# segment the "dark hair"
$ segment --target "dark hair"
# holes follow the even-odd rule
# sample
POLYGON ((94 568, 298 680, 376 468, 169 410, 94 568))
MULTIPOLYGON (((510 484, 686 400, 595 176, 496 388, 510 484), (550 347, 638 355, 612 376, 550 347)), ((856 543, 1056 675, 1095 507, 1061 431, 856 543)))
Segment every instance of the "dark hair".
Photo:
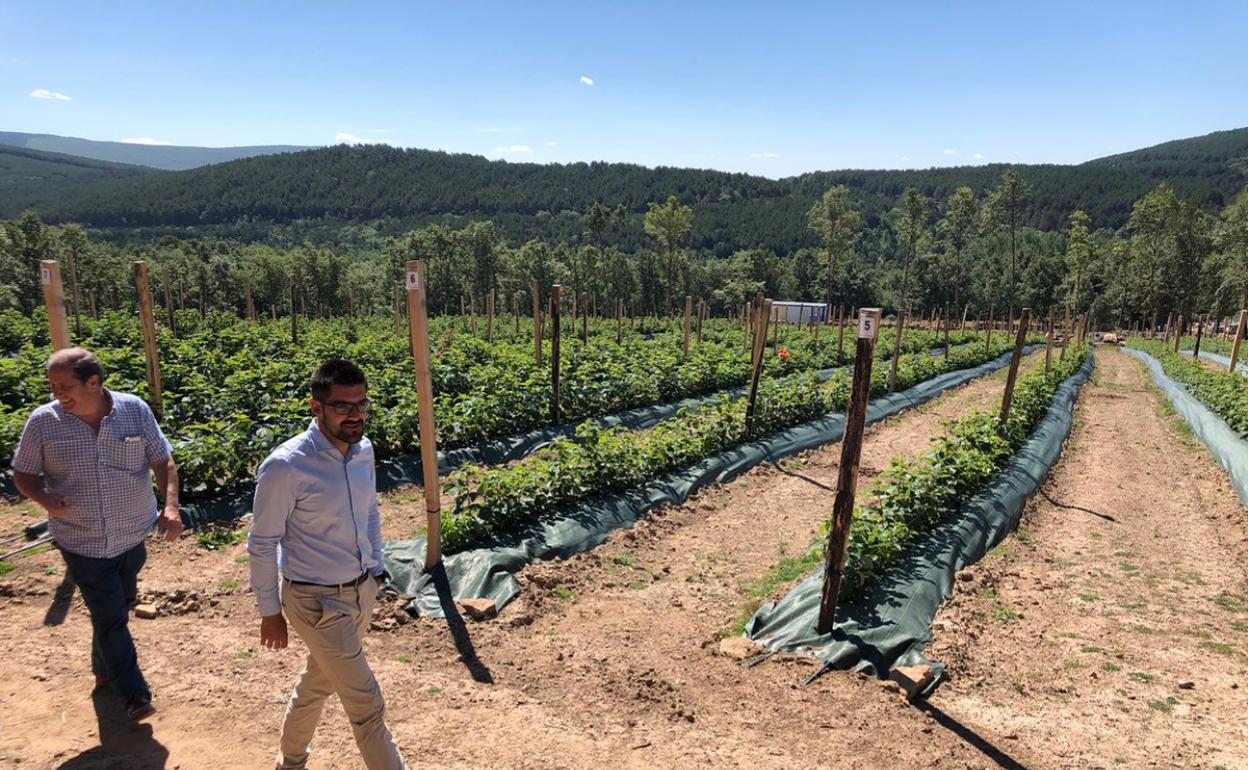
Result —
POLYGON ((80 347, 74 347, 56 351, 48 358, 46 368, 49 373, 54 369, 66 368, 70 370, 76 379, 85 384, 92 375, 99 376, 101 384, 104 379, 104 369, 99 359, 92 353, 80 347))
POLYGON ((343 386, 367 385, 367 379, 363 372, 355 363, 342 359, 329 359, 322 363, 313 373, 310 379, 310 388, 312 397, 319 401, 323 401, 329 394, 332 386, 336 385, 343 386))

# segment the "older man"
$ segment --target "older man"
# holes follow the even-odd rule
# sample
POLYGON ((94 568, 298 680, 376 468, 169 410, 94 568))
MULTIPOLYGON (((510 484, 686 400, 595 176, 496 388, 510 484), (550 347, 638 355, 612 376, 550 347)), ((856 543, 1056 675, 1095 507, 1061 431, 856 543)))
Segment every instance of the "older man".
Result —
POLYGON ((56 351, 47 362, 47 376, 54 400, 34 410, 24 427, 12 464, 17 490, 47 510, 50 530, 89 610, 93 631, 92 662, 97 687, 110 685, 123 697, 129 717, 138 721, 154 713, 150 689, 140 669, 135 646, 128 627, 129 611, 137 596, 137 577, 146 559, 145 538, 155 524, 173 541, 181 534, 177 474, 170 447, 148 405, 138 397, 105 389, 104 370, 97 357, 80 347, 56 351), (159 515, 152 484, 152 472, 165 495, 164 511, 159 515))
POLYGON ((363 432, 369 409, 366 378, 359 368, 345 360, 328 360, 313 373, 310 384, 313 419, 307 429, 274 450, 258 469, 249 545, 251 581, 261 616, 261 644, 273 650, 288 646, 287 620, 309 649, 306 664, 287 707, 280 739, 278 769, 305 768, 311 740, 327 697, 336 692, 351 723, 358 748, 368 770, 404 770, 406 765, 385 722, 383 696, 363 652, 362 641, 370 622, 377 592, 385 574, 381 558, 381 528, 376 496, 374 454, 363 432))

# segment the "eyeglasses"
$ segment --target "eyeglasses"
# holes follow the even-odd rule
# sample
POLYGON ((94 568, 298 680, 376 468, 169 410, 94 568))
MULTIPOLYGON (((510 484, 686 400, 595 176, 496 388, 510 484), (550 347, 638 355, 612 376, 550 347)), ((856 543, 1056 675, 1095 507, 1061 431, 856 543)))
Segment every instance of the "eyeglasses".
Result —
POLYGON ((320 402, 326 407, 330 408, 336 414, 342 416, 346 416, 354 413, 358 413, 362 415, 367 414, 370 408, 371 404, 370 400, 366 399, 357 402, 320 402))

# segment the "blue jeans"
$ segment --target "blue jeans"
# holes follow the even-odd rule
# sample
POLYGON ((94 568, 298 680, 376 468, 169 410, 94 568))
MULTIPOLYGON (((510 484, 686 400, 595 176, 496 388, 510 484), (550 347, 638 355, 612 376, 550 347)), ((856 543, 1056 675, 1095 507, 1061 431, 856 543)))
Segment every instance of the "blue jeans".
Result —
POLYGON ((130 608, 137 598, 137 577, 146 560, 145 543, 141 543, 117 557, 104 559, 85 557, 62 550, 63 558, 82 595, 89 612, 93 630, 92 653, 92 667, 96 676, 109 680, 126 702, 151 698, 150 690, 139 668, 136 650, 128 626, 130 608))

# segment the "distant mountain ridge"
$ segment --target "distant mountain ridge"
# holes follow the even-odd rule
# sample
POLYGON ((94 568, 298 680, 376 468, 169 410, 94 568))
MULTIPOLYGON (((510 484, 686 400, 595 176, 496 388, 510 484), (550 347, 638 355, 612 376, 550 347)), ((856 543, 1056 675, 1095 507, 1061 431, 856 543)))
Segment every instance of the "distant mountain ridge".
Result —
POLYGON ((301 151, 311 147, 288 145, 227 147, 202 147, 163 145, 92 140, 74 137, 16 132, 0 132, 0 144, 28 149, 165 170, 184 170, 256 156, 301 151))
MULTIPOLYGON (((75 221, 110 232, 110 237, 210 234, 245 240, 264 240, 281 227, 298 227, 297 237, 330 238, 344 224, 361 224, 392 234, 435 221, 453 225, 490 218, 504 237, 515 244, 536 236, 559 241, 579 237, 584 227, 576 214, 598 201, 630 215, 615 241, 632 249, 645 242, 638 222, 648 203, 674 195, 694 208, 692 246, 720 255, 747 248, 769 248, 781 253, 818 243, 806 224, 806 212, 824 189, 844 183, 872 227, 910 185, 940 204, 958 186, 969 186, 982 196, 998 184, 1007 164, 903 170, 850 170, 813 172, 781 180, 721 171, 600 162, 561 164, 512 163, 470 155, 376 145, 338 146, 245 158, 183 171, 151 171, 129 167, 71 167, 72 160, 27 149, 19 164, 39 164, 45 175, 11 177, 5 167, 6 148, 0 145, 0 217, 12 217, 29 208, 51 222, 75 221)), ((1170 142, 1075 165, 1040 164, 1015 166, 1032 190, 1024 224, 1047 230, 1064 229, 1071 210, 1083 208, 1095 227, 1120 227, 1128 220, 1133 202, 1163 181, 1207 208, 1223 208, 1248 182, 1248 127, 1170 142)))

